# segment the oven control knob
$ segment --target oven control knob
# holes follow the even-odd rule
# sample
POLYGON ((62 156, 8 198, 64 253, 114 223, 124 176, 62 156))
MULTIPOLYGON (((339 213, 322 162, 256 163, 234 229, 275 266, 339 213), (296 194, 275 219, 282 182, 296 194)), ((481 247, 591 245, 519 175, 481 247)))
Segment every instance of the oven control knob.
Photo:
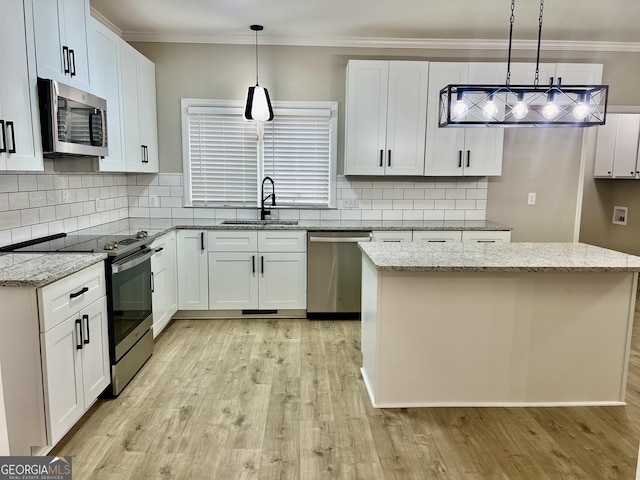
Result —
POLYGON ((115 241, 111 241, 113 242, 108 242, 104 245, 104 249, 107 250, 113 250, 117 248, 118 247, 118 243, 115 241))
POLYGON ((141 238, 139 239, 146 238, 147 238, 148 234, 148 232, 143 230, 136 232, 136 238, 141 238))

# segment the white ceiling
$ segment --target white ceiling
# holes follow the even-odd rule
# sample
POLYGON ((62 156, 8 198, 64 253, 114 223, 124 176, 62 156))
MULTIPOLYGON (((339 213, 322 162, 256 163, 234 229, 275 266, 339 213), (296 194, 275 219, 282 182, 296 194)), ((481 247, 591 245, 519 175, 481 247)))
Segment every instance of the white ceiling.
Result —
MULTIPOLYGON (((256 38, 248 26, 257 22, 266 28, 260 35, 260 44, 339 45, 344 44, 382 46, 418 46, 426 40, 441 39, 446 40, 467 39, 507 41, 511 0, 179 0, 91 0, 92 9, 118 28, 125 39, 144 41, 184 41, 226 43, 251 43, 256 38)), ((545 0, 542 41, 573 42, 630 42, 640 49, 640 0, 545 0)), ((529 41, 537 39, 539 0, 517 0, 515 7, 514 40, 529 41)))

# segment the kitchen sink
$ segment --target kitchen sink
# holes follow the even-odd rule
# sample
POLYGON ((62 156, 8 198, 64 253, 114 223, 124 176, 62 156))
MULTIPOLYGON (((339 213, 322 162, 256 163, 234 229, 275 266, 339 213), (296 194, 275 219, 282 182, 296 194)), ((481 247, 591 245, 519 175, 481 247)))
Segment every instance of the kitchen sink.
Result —
POLYGON ((224 220, 221 224, 230 225, 298 225, 298 221, 290 220, 292 221, 286 220, 224 220))

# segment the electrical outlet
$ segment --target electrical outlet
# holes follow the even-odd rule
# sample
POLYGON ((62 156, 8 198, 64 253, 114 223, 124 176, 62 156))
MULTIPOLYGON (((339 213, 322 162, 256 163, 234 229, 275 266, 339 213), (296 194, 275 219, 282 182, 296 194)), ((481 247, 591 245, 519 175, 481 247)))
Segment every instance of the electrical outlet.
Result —
POLYGON ((354 197, 349 197, 351 198, 344 198, 343 200, 343 204, 344 208, 357 208, 358 206, 358 198, 354 197))
POLYGON ((157 207, 158 205, 158 196, 156 195, 149 195, 149 207, 157 207))
POLYGON ((528 193, 528 205, 535 205, 536 203, 536 193, 528 193))

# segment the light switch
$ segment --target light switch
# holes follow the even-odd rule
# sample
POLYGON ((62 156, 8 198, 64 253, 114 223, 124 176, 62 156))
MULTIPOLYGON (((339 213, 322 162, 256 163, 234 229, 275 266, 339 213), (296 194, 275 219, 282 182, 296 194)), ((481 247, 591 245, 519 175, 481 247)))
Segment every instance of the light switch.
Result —
POLYGON ((536 193, 528 193, 528 205, 535 205, 536 203, 536 193))

